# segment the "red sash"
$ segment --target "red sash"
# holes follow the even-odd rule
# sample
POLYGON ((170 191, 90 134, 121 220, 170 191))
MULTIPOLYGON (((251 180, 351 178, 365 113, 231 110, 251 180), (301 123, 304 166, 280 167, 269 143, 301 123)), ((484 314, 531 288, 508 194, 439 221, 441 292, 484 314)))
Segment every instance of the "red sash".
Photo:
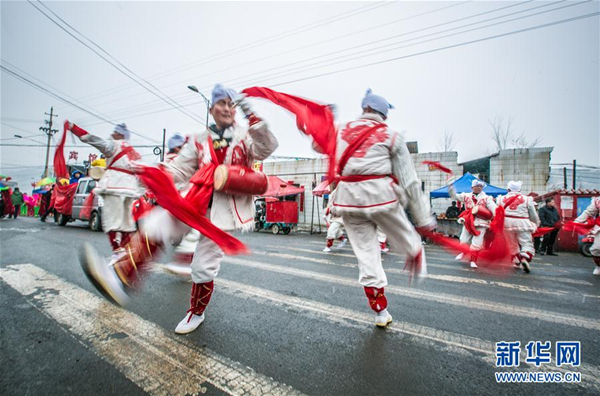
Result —
POLYGON ((337 181, 352 183, 388 177, 392 178, 397 185, 399 180, 393 175, 356 175, 342 176, 343 171, 348 161, 373 133, 379 128, 387 125, 377 122, 375 125, 365 130, 350 143, 339 159, 337 173, 337 181))

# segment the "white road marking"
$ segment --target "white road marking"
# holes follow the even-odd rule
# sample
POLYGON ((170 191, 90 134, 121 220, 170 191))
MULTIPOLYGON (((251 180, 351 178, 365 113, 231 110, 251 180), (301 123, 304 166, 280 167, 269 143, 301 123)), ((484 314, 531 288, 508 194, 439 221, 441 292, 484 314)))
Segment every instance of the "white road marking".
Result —
POLYGON ((117 307, 94 295, 31 264, 9 266, 2 270, 2 280, 25 297, 32 305, 45 315, 57 322, 97 354, 114 366, 129 379, 149 394, 163 396, 200 394, 206 392, 206 382, 230 395, 301 395, 301 393, 286 385, 260 374, 249 368, 204 348, 197 347, 181 337, 173 338, 162 328, 132 313, 117 307))
MULTIPOLYGON (((538 287, 532 287, 523 285, 513 284, 505 282, 485 280, 485 279, 463 277, 447 275, 437 275, 430 272, 428 275, 428 279, 447 282, 471 284, 493 286, 530 293, 543 294, 561 296, 573 294, 565 291, 550 290, 538 287)), ((358 264, 346 263, 337 263, 330 260, 282 253, 258 251, 253 251, 254 254, 257 254, 282 258, 293 260, 300 260, 312 262, 324 265, 353 268, 358 268, 358 264)), ((396 268, 390 268, 385 268, 386 273, 393 273, 408 277, 408 273, 402 269, 396 268)), ((294 250, 303 251, 307 249, 293 249, 287 248, 287 250, 294 250)), ((436 265, 428 263, 428 267, 436 267, 436 265)))
MULTIPOLYGON (((531 319, 536 319, 548 322, 600 331, 600 321, 580 316, 543 311, 535 308, 517 306, 496 302, 456 296, 448 294, 424 291, 412 288, 393 286, 388 285, 385 290, 391 294, 463 307, 493 312, 531 319)), ((348 286, 357 287, 358 283, 356 279, 342 277, 316 272, 269 264, 233 257, 225 257, 224 262, 279 273, 348 286)))
MULTIPOLYGON (((432 257, 429 248, 426 252, 428 259, 428 267, 448 269, 459 271, 472 273, 474 271, 468 268, 464 268, 464 264, 458 263, 454 264, 441 264, 436 257, 432 257)), ((536 272, 533 273, 536 279, 572 284, 590 286, 594 285, 590 282, 579 280, 562 277, 556 277, 541 275, 536 272)), ((331 252, 327 253, 321 251, 317 251, 309 249, 290 247, 285 246, 285 250, 288 250, 316 254, 324 256, 336 256, 356 259, 356 255, 352 254, 337 253, 335 250, 331 252)), ((552 273, 569 273, 566 270, 552 269, 552 273)), ((531 278, 532 275, 527 275, 515 274, 514 276, 525 278, 531 278)), ((267 245, 265 247, 281 249, 281 246, 267 245)), ((447 255, 442 257, 449 260, 453 259, 447 255)), ((537 264, 533 266, 534 272, 537 264)), ((253 253, 257 253, 254 250, 253 253)))
MULTIPOLYGON (((279 307, 291 307, 307 316, 314 315, 338 325, 357 328, 374 327, 374 315, 355 311, 308 299, 290 296, 218 277, 216 281, 218 290, 230 295, 247 298, 251 298, 260 303, 267 303, 279 307)), ((495 353, 494 342, 465 335, 401 321, 396 318, 385 330, 411 337, 410 341, 415 341, 427 347, 434 348, 446 352, 464 355, 465 353, 487 365, 495 365, 495 353)), ((575 370, 582 373, 582 381, 581 386, 600 389, 600 368, 594 365, 583 364, 575 370)), ((518 371, 559 371, 565 373, 575 371, 572 369, 565 369, 552 366, 537 368, 532 366, 527 369, 520 367, 518 371)), ((525 362, 526 354, 522 350, 521 361, 525 362)))

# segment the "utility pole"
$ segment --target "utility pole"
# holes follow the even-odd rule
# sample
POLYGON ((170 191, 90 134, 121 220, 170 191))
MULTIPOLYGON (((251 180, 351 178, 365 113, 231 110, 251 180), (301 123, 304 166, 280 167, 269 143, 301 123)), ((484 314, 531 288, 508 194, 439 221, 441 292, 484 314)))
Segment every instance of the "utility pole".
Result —
POLYGON ((43 178, 48 177, 49 157, 50 147, 52 134, 53 135, 59 131, 56 129, 52 129, 53 121, 53 117, 59 116, 53 113, 53 108, 52 106, 50 114, 46 113, 44 114, 49 116, 49 120, 45 120, 45 124, 49 126, 45 127, 41 127, 38 129, 42 131, 48 136, 47 143, 47 149, 45 163, 45 168, 43 178))
POLYGON ((163 129, 162 147, 161 156, 161 162, 165 161, 164 160, 165 145, 166 133, 166 129, 163 129))
POLYGON ((573 174, 572 187, 575 191, 576 187, 576 160, 573 160, 573 174))

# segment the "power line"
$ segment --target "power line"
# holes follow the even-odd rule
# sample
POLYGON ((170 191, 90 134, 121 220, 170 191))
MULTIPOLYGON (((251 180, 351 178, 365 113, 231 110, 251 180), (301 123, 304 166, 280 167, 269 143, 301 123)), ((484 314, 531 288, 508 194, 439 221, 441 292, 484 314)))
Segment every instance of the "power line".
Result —
MULTIPOLYGON (((164 85, 160 88, 166 88, 180 84, 199 78, 217 73, 231 70, 251 64, 264 61, 276 57, 303 49, 320 45, 327 42, 333 41, 353 35, 363 33, 367 31, 383 27, 389 25, 437 12, 468 3, 472 0, 456 3, 418 14, 396 20, 386 23, 343 35, 313 43, 275 54, 268 57, 263 57, 259 59, 230 67, 225 69, 221 69, 215 72, 205 74, 171 84, 164 85)), ((117 100, 122 100, 140 95, 142 93, 137 93, 122 97, 117 100)), ((190 93, 183 93, 174 95, 173 98, 178 98, 190 93)), ((138 106, 131 106, 125 109, 137 109, 138 106)), ((208 85, 201 89, 203 90, 208 89, 212 86, 208 85)), ((155 100, 150 102, 145 102, 149 104, 155 103, 159 102, 155 100)), ((112 101, 97 104, 100 105, 112 103, 112 101)), ((508 8, 516 5, 512 5, 502 8, 508 8)))
MULTIPOLYGON (((335 61, 342 58, 383 48, 389 46, 412 41, 458 29, 459 29, 505 17, 557 4, 565 1, 564 0, 546 4, 535 7, 464 25, 459 26, 398 42, 392 43, 379 47, 369 49, 365 51, 358 52, 327 60, 316 62, 311 65, 306 65, 283 71, 274 75, 272 71, 279 68, 274 68, 255 73, 232 80, 226 81, 229 83, 244 77, 271 72, 270 78, 279 78, 338 64, 339 62, 312 67, 307 69, 307 66, 317 65, 324 63, 335 61), (298 72, 291 72, 298 69, 302 70, 298 72)), ((407 32, 402 34, 381 39, 341 50, 331 53, 288 64, 283 66, 296 65, 300 62, 304 62, 310 60, 361 47, 367 46, 377 42, 386 41, 393 38, 402 36, 458 22, 516 6, 521 4, 513 4, 509 6, 504 6, 496 9, 483 12, 431 26, 407 32)), ((509 23, 517 20, 536 16, 544 13, 556 11, 560 9, 583 4, 589 2, 589 0, 584 2, 571 4, 561 7, 499 22, 427 40, 422 41, 409 45, 402 46, 396 49, 417 45, 453 36, 487 28, 501 24, 509 23)), ((370 54, 359 56, 342 61, 347 62, 383 53, 389 52, 391 50, 385 50, 370 54)), ((238 82, 238 84, 245 85, 256 84, 252 79, 244 82, 238 82)), ((205 89, 209 86, 201 88, 205 89)))
MULTIPOLYGON (((87 113, 112 125, 116 125, 116 123, 105 118, 66 99, 56 94, 34 82, 2 65, 0 65, 0 69, 4 71, 12 76, 41 91, 65 103, 67 103, 87 113)), ((130 130, 131 133, 138 136, 158 144, 159 142, 146 136, 130 130)))
MULTIPOLYGON (((339 57, 302 66, 269 75, 268 78, 277 78, 284 77, 305 72, 339 64, 339 60, 350 56, 362 54, 374 51, 391 46, 408 42, 450 31, 463 28, 501 18, 563 2, 566 0, 562 0, 554 3, 550 3, 509 14, 448 29, 405 40, 399 42, 387 44, 379 47, 371 48, 351 54, 343 55, 339 57), (294 72, 296 69, 301 71, 294 72)), ((555 11, 565 8, 580 5, 591 1, 588 0, 580 3, 575 3, 553 9, 532 14, 471 29, 410 44, 358 56, 341 61, 342 62, 348 62, 389 52, 390 51, 426 43, 491 27, 516 21, 522 19, 528 18, 555 11)), ((238 82, 238 84, 247 85, 253 82, 238 82)), ((357 46, 371 45, 373 42, 357 46)), ((349 48, 341 51, 346 51, 354 48, 349 48)))
MULTIPOLYGON (((266 73, 288 66, 292 65, 296 65, 299 63, 305 62, 322 57, 332 55, 337 53, 351 50, 357 48, 366 46, 376 42, 384 41, 421 31, 426 30, 445 25, 462 21, 468 19, 495 12, 523 4, 525 4, 533 0, 530 0, 524 3, 513 4, 495 9, 456 19, 443 23, 434 25, 428 27, 410 31, 402 34, 393 36, 356 46, 349 47, 345 49, 303 60, 277 67, 250 74, 245 76, 239 77, 225 82, 232 83, 237 80, 243 79, 250 76, 266 73)), ((423 13, 408 17, 400 19, 400 20, 407 20, 430 13, 440 11, 448 8, 451 6, 445 6, 440 8, 423 13)), ((127 109, 133 110, 141 110, 144 108, 138 108, 138 106, 132 106, 127 109)), ((153 105, 147 108, 153 108, 157 101, 154 101, 146 103, 151 104, 153 105)), ((207 85, 200 90, 209 89, 212 85, 207 85)), ((459 3, 451 5, 452 7, 458 5, 465 4, 463 3, 459 3)), ((375 28, 371 27, 371 28, 362 30, 361 32, 375 28)), ((332 59, 323 61, 324 62, 330 62, 332 59)), ((291 70, 283 71, 281 73, 286 73, 291 70)), ((305 66, 300 66, 300 69, 307 67, 305 66)), ((286 76, 291 74, 285 74, 281 77, 286 76)), ((251 84, 251 82, 248 82, 244 84, 251 84)), ((395 23, 398 21, 390 22, 391 23, 395 23)), ((414 40, 418 38, 414 38, 410 40, 414 40)), ((442 33, 440 32, 436 33, 433 34, 442 33)), ((318 62, 314 64, 322 63, 318 62)), ((273 77, 272 75, 268 77, 273 77)), ((184 93, 180 95, 185 95, 184 93)), ((245 65, 249 63, 243 64, 245 65)))
POLYGON ((360 65, 334 71, 328 72, 270 85, 272 87, 280 86, 312 79, 341 73, 358 69, 377 65, 392 62, 447 50, 496 39, 509 36, 554 26, 600 15, 600 12, 594 12, 574 17, 535 26, 504 33, 467 41, 461 43, 449 45, 415 53, 360 65))
MULTIPOLYGON (((193 65, 197 66, 203 64, 213 62, 219 59, 252 49, 257 47, 295 35, 314 28, 324 26, 329 23, 341 20, 382 7, 395 3, 388 1, 370 4, 330 17, 314 22, 286 31, 263 38, 250 43, 239 46, 211 56, 205 59, 196 61, 170 70, 153 75, 149 78, 162 78, 188 69, 193 65)), ((127 86, 114 89, 103 92, 118 92, 129 88, 127 86)), ((106 96, 106 94, 99 93, 95 98, 106 96)), ((129 87, 133 85, 129 83, 129 87)))
MULTIPOLYGON (((93 52, 110 65, 128 78, 135 82, 146 90, 159 98, 169 105, 173 106, 173 103, 178 104, 176 102, 153 85, 132 71, 124 65, 100 46, 66 22, 39 0, 37 1, 48 10, 67 26, 90 42, 101 51, 103 52, 130 73, 148 84, 158 91, 162 96, 145 86, 130 75, 121 69, 93 48, 72 33, 62 26, 51 17, 38 7, 30 0, 28 0, 29 3, 48 19, 68 34, 93 52)), ((204 123, 205 120, 192 114, 190 114, 179 108, 179 111, 196 121, 204 123)))
MULTIPOLYGON (((40 144, 26 144, 0 143, 0 146, 11 147, 46 147, 46 144, 44 144, 40 142, 40 144)), ((132 147, 137 148, 153 148, 157 146, 155 145, 132 145, 132 147)), ((66 145, 63 147, 74 148, 90 148, 93 146, 70 145, 66 145)))

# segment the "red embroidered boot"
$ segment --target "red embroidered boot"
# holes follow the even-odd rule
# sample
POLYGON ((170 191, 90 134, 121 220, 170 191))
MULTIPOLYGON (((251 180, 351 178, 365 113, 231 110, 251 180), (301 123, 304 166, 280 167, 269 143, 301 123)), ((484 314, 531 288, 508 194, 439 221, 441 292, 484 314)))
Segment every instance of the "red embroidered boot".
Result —
POLYGON ((364 290, 369 302, 370 307, 376 312, 375 325, 379 327, 385 327, 392 322, 392 316, 388 313, 387 308, 387 300, 384 293, 384 288, 364 287, 364 290))
POLYGON ((205 320, 204 312, 211 298, 214 288, 214 281, 203 283, 193 283, 191 294, 190 308, 187 312, 185 317, 178 325, 174 331, 178 334, 186 334, 195 330, 205 320))

